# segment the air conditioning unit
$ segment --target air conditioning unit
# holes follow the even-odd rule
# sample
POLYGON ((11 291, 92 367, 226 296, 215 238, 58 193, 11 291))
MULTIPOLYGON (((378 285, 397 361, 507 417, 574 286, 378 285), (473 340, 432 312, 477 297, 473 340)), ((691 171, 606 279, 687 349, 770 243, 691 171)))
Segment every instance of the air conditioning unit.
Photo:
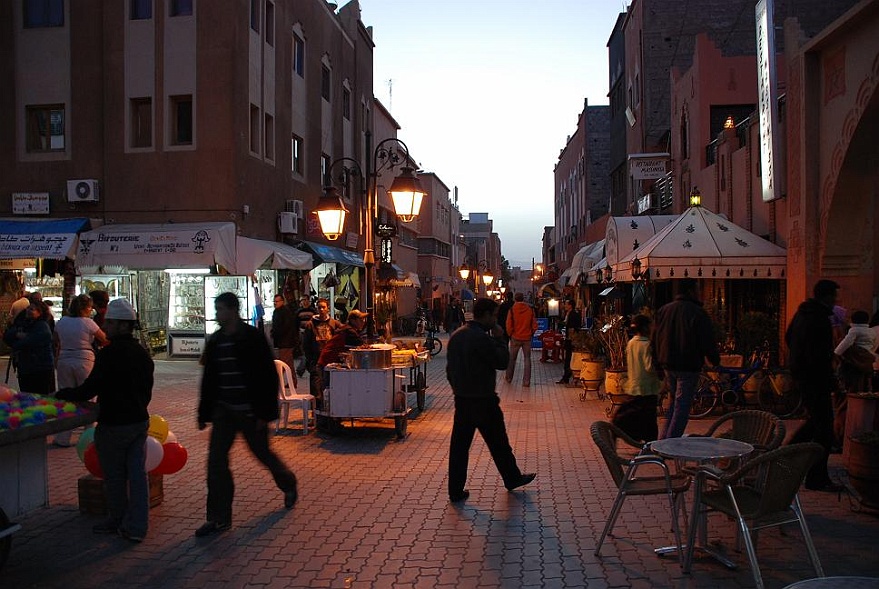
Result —
POLYGON ((281 233, 298 234, 298 222, 300 217, 295 212, 285 211, 278 214, 278 228, 281 233))
POLYGON ((295 213, 300 219, 304 217, 304 209, 303 200, 298 200, 290 199, 285 201, 285 211, 295 213))
POLYGON ((77 180, 67 180, 67 200, 69 203, 92 202, 99 202, 99 182, 95 179, 81 179, 77 180))

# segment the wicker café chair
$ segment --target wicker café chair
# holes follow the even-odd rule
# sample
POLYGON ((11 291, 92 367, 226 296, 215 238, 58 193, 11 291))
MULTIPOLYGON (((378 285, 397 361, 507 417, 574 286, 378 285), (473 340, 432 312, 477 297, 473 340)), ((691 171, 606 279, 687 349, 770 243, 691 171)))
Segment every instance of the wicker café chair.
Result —
POLYGON ((782 444, 785 436, 785 427, 783 421, 773 413, 757 410, 741 410, 726 414, 712 424, 703 436, 726 438, 748 443, 754 446, 755 452, 752 456, 777 448, 782 444))
POLYGON ((802 511, 797 493, 809 468, 823 455, 823 447, 816 443, 805 443, 788 445, 771 450, 746 462, 730 473, 719 472, 710 466, 697 468, 696 475, 694 506, 694 520, 689 529, 684 571, 689 573, 695 545, 697 528, 706 529, 704 521, 710 511, 723 513, 736 521, 744 541, 753 575, 758 589, 764 588, 756 551, 756 530, 798 521, 812 563, 818 577, 823 577, 824 573, 802 511), (714 481, 715 485, 706 490, 704 484, 708 481, 714 481))
POLYGON ((603 421, 597 421, 592 424, 590 429, 593 440, 600 451, 618 491, 608 516, 606 524, 594 552, 597 557, 605 539, 611 532, 625 500, 628 496, 666 495, 668 497, 671 520, 679 555, 679 561, 683 567, 683 558, 680 529, 678 521, 678 509, 684 493, 690 486, 691 477, 683 474, 671 474, 663 459, 657 455, 644 453, 640 442, 633 439, 611 423, 603 421), (636 476, 637 470, 645 466, 652 466, 652 470, 661 469, 662 475, 636 476), (628 456, 621 455, 617 447, 620 441, 624 450, 628 449, 628 456))

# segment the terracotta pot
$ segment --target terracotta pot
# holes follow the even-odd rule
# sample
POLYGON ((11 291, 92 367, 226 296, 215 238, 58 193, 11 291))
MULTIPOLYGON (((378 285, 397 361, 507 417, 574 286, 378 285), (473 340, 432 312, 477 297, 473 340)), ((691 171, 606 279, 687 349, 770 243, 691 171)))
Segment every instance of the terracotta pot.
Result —
POLYGON ((580 377, 585 390, 598 391, 601 384, 605 376, 604 362, 600 360, 583 360, 581 364, 580 377))
POLYGON ((624 394, 624 388, 627 377, 627 373, 625 370, 607 369, 605 375, 605 392, 609 395, 620 395, 624 394))
POLYGON ((861 498, 862 503, 873 508, 879 507, 879 453, 875 444, 864 443, 850 437, 847 467, 850 482, 861 498))

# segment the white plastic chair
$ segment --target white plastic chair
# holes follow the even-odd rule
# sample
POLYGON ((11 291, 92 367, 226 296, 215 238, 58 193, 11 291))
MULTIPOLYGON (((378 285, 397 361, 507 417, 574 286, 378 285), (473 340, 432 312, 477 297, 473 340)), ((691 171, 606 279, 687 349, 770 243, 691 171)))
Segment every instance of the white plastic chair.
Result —
POLYGON ((310 394, 301 394, 297 392, 292 371, 289 365, 280 360, 275 359, 275 366, 278 374, 279 384, 278 396, 280 407, 280 417, 276 424, 276 434, 280 429, 283 422, 285 430, 288 426, 290 407, 296 407, 302 411, 303 432, 307 434, 311 420, 314 419, 315 397, 310 394))

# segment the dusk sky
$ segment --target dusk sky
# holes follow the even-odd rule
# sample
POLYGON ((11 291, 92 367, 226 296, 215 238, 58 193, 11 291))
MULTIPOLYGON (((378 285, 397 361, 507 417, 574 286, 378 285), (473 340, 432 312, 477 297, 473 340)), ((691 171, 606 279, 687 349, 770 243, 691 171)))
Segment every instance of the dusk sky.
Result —
POLYGON ((417 0, 360 0, 364 25, 372 27, 376 45, 374 61, 374 93, 403 128, 398 133, 423 169, 435 173, 451 190, 458 186, 458 206, 465 218, 471 213, 488 212, 502 243, 502 254, 514 265, 530 268, 532 258, 541 259, 541 240, 544 226, 553 225, 553 169, 568 137, 574 133, 586 99, 590 105, 608 105, 608 62, 606 45, 618 15, 626 6, 618 0, 444 0, 432 2, 417 0))

